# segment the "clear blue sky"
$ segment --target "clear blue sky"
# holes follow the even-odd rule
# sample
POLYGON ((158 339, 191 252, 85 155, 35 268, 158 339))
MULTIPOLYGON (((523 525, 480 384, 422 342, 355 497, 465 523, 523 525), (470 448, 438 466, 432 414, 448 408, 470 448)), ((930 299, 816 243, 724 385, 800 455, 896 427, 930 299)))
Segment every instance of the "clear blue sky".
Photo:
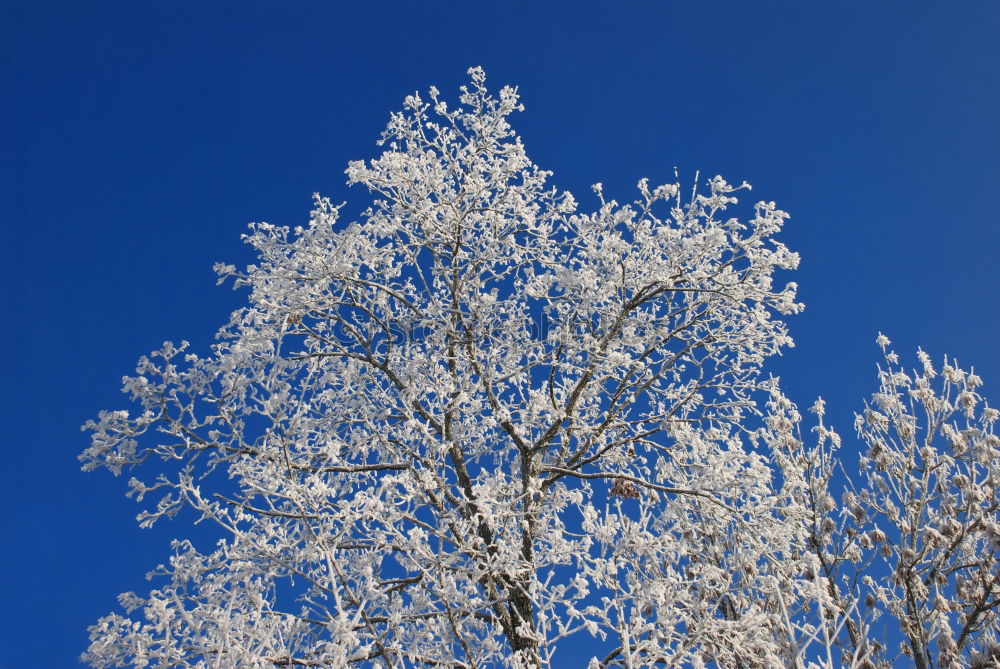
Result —
POLYGON ((312 191, 356 202, 366 194, 343 186, 346 161, 374 156, 376 135, 407 93, 435 84, 452 97, 470 65, 483 65, 493 85, 517 84, 528 111, 514 118, 531 156, 587 206, 591 182, 602 181, 609 196, 631 200, 636 180, 672 181, 674 165, 688 181, 695 170, 754 183, 753 197, 776 201, 793 215, 783 239, 803 256, 795 276, 808 310, 790 322, 798 347, 773 364, 794 399, 805 406, 820 393, 845 437, 845 456, 853 465, 852 412, 874 388, 875 333, 885 331, 905 355, 921 345, 936 358, 951 352, 986 379, 985 393, 1000 405, 997 280, 1000 165, 1000 2, 955 1, 745 1, 573 2, 225 2, 210 0, 65 2, 1 0, 0 5, 0 343, 2 347, 0 501, 0 667, 73 667, 86 644, 86 626, 114 608, 117 592, 147 589, 144 573, 166 558, 169 538, 189 534, 183 521, 139 531, 123 480, 79 472, 76 456, 87 444, 78 426, 101 409, 123 407, 117 387, 136 359, 166 339, 188 339, 202 352, 242 296, 214 285, 213 262, 250 262, 239 238, 249 220, 292 225, 305 223, 312 191))

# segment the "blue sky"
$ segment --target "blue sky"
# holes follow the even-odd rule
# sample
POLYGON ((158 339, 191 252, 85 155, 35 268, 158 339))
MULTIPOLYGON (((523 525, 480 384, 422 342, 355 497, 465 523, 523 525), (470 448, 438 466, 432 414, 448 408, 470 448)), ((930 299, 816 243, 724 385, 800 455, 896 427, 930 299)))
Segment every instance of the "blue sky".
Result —
POLYGON ((639 177, 671 182, 675 165, 687 183, 695 171, 754 184, 753 198, 774 200, 793 216, 782 238, 803 256, 795 275, 806 312, 790 320, 797 347, 771 366, 795 400, 806 406, 820 393, 845 439, 844 458, 853 463, 852 413, 875 387, 876 333, 885 331, 905 358, 921 345, 936 359, 949 352, 986 379, 985 395, 1000 404, 1000 356, 997 352, 1000 149, 1000 4, 991 1, 653 2, 423 2, 32 2, 0 1, 0 344, 6 353, 0 393, 3 456, 0 467, 0 667, 74 666, 86 643, 86 626, 114 608, 117 592, 147 589, 144 574, 167 556, 168 540, 189 534, 182 520, 140 531, 122 479, 79 472, 76 456, 87 444, 78 426, 101 409, 124 407, 117 386, 139 357, 167 339, 188 339, 202 352, 243 295, 214 286, 213 262, 244 264, 252 259, 238 238, 249 221, 304 224, 313 192, 361 203, 366 194, 343 184, 347 161, 375 156, 374 140, 405 94, 434 84, 452 98, 469 65, 484 65, 493 86, 518 85, 527 110, 513 119, 532 157, 588 207, 591 183, 602 181, 608 196, 629 200, 639 177))

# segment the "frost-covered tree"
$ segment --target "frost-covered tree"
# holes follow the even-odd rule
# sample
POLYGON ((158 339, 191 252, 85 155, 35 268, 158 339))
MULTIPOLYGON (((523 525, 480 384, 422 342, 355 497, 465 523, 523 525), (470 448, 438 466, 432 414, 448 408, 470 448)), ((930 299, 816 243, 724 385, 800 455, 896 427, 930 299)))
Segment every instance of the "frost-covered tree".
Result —
MULTIPOLYGON (((1000 666, 1000 440, 993 430, 1000 413, 989 406, 978 392, 983 380, 948 360, 937 370, 927 354, 918 350, 920 369, 908 372, 900 368, 898 355, 889 348, 889 339, 880 334, 878 341, 884 352, 884 365, 878 371, 880 386, 863 412, 858 414, 855 427, 864 446, 860 464, 862 479, 844 493, 842 506, 834 512, 833 499, 817 493, 813 498, 830 500, 825 504, 815 504, 813 544, 832 598, 840 602, 846 593, 863 593, 870 622, 900 641, 899 648, 880 648, 849 628, 842 645, 853 650, 864 647, 872 660, 891 665, 893 658, 920 669, 1000 666)), ((831 471, 828 461, 813 468, 822 473, 814 490, 827 490, 831 471)))
MULTIPOLYGON (((95 666, 230 667, 553 667, 580 638, 597 648, 591 667, 690 666, 748 667, 805 666, 823 649, 827 666, 845 628, 859 641, 836 659, 859 667, 869 652, 853 592, 834 583, 815 548, 817 516, 827 512, 830 431, 820 426, 820 445, 807 448, 799 436, 797 411, 761 369, 765 359, 791 343, 781 316, 798 311, 794 284, 775 287, 774 271, 796 267, 798 257, 774 239, 787 214, 763 201, 732 217, 740 190, 716 176, 699 190, 640 182, 638 200, 623 206, 596 191, 597 208, 587 213, 528 159, 507 118, 520 107, 515 89, 489 94, 482 71, 476 67, 455 108, 432 88, 427 99, 413 94, 388 123, 379 159, 349 164, 348 182, 366 187, 373 199, 356 223, 339 221, 340 207, 318 196, 308 226, 292 229, 260 223, 245 237, 260 259, 243 271, 220 264, 220 278, 249 289, 249 304, 234 314, 207 357, 169 343, 141 362, 123 386, 136 408, 99 414, 83 467, 133 472, 130 492, 147 503, 143 526, 187 508, 220 527, 224 537, 214 548, 179 540, 149 595, 122 594, 125 615, 110 615, 93 626, 86 660, 95 666)), ((970 611, 984 601, 969 593, 970 611)), ((972 620, 977 635, 988 620, 972 620)))

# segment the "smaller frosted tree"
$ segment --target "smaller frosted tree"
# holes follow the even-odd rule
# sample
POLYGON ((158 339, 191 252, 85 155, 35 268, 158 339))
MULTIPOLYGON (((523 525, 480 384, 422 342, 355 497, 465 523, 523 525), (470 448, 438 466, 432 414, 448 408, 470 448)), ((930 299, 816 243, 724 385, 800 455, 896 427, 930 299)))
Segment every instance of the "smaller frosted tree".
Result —
POLYGON ((868 650, 873 664, 891 665, 894 656, 921 669, 996 666, 1000 659, 998 620, 1000 602, 1000 439, 993 431, 999 414, 978 394, 983 380, 946 359, 939 370, 924 351, 917 351, 921 369, 905 372, 887 337, 878 336, 885 356, 878 373, 880 387, 855 422, 864 450, 860 459, 861 481, 852 481, 839 510, 825 493, 834 469, 829 459, 813 468, 816 489, 811 540, 835 602, 843 602, 853 594, 863 596, 871 625, 903 640, 898 651, 883 648, 858 633, 856 624, 848 625, 842 644, 851 651, 868 650))

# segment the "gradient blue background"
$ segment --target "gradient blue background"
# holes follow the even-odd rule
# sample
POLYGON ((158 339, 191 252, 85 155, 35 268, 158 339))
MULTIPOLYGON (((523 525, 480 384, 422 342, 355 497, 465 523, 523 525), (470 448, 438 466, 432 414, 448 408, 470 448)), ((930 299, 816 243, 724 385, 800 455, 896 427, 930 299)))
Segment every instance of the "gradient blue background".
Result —
MULTIPOLYGON (((0 2, 0 348, 4 356, 0 389, 0 667, 73 667, 86 645, 86 626, 114 608, 119 591, 147 589, 143 574, 167 556, 169 538, 190 534, 185 519, 143 531, 133 523, 138 506, 123 497, 125 480, 79 472, 76 456, 87 444, 78 426, 100 409, 124 406, 117 387, 136 359, 166 339, 188 339, 202 352, 243 295, 214 286, 213 261, 245 264, 252 259, 238 239, 248 221, 304 224, 313 191, 358 203, 366 194, 343 185, 347 160, 375 156, 378 132, 406 94, 436 83, 451 100, 469 65, 484 65, 492 85, 517 84, 528 111, 514 118, 531 156, 589 207, 591 182, 602 181, 609 196, 629 200, 639 177, 671 182, 675 165, 688 183, 695 170, 754 183, 753 199, 774 199, 794 216, 782 238, 803 256, 802 268, 786 278, 798 281, 807 312, 790 320, 797 347, 772 365, 795 400, 807 406, 818 393, 829 400, 830 417, 846 437, 844 457, 855 465, 852 413, 875 387, 876 332, 887 332, 909 363, 918 344, 937 358, 951 352, 986 379, 985 393, 1000 404, 1000 357, 997 353, 998 184, 1000 180, 1000 2, 883 1, 611 2, 234 2, 200 1, 0 2)), ((563 656, 568 668, 584 660, 563 656)))

